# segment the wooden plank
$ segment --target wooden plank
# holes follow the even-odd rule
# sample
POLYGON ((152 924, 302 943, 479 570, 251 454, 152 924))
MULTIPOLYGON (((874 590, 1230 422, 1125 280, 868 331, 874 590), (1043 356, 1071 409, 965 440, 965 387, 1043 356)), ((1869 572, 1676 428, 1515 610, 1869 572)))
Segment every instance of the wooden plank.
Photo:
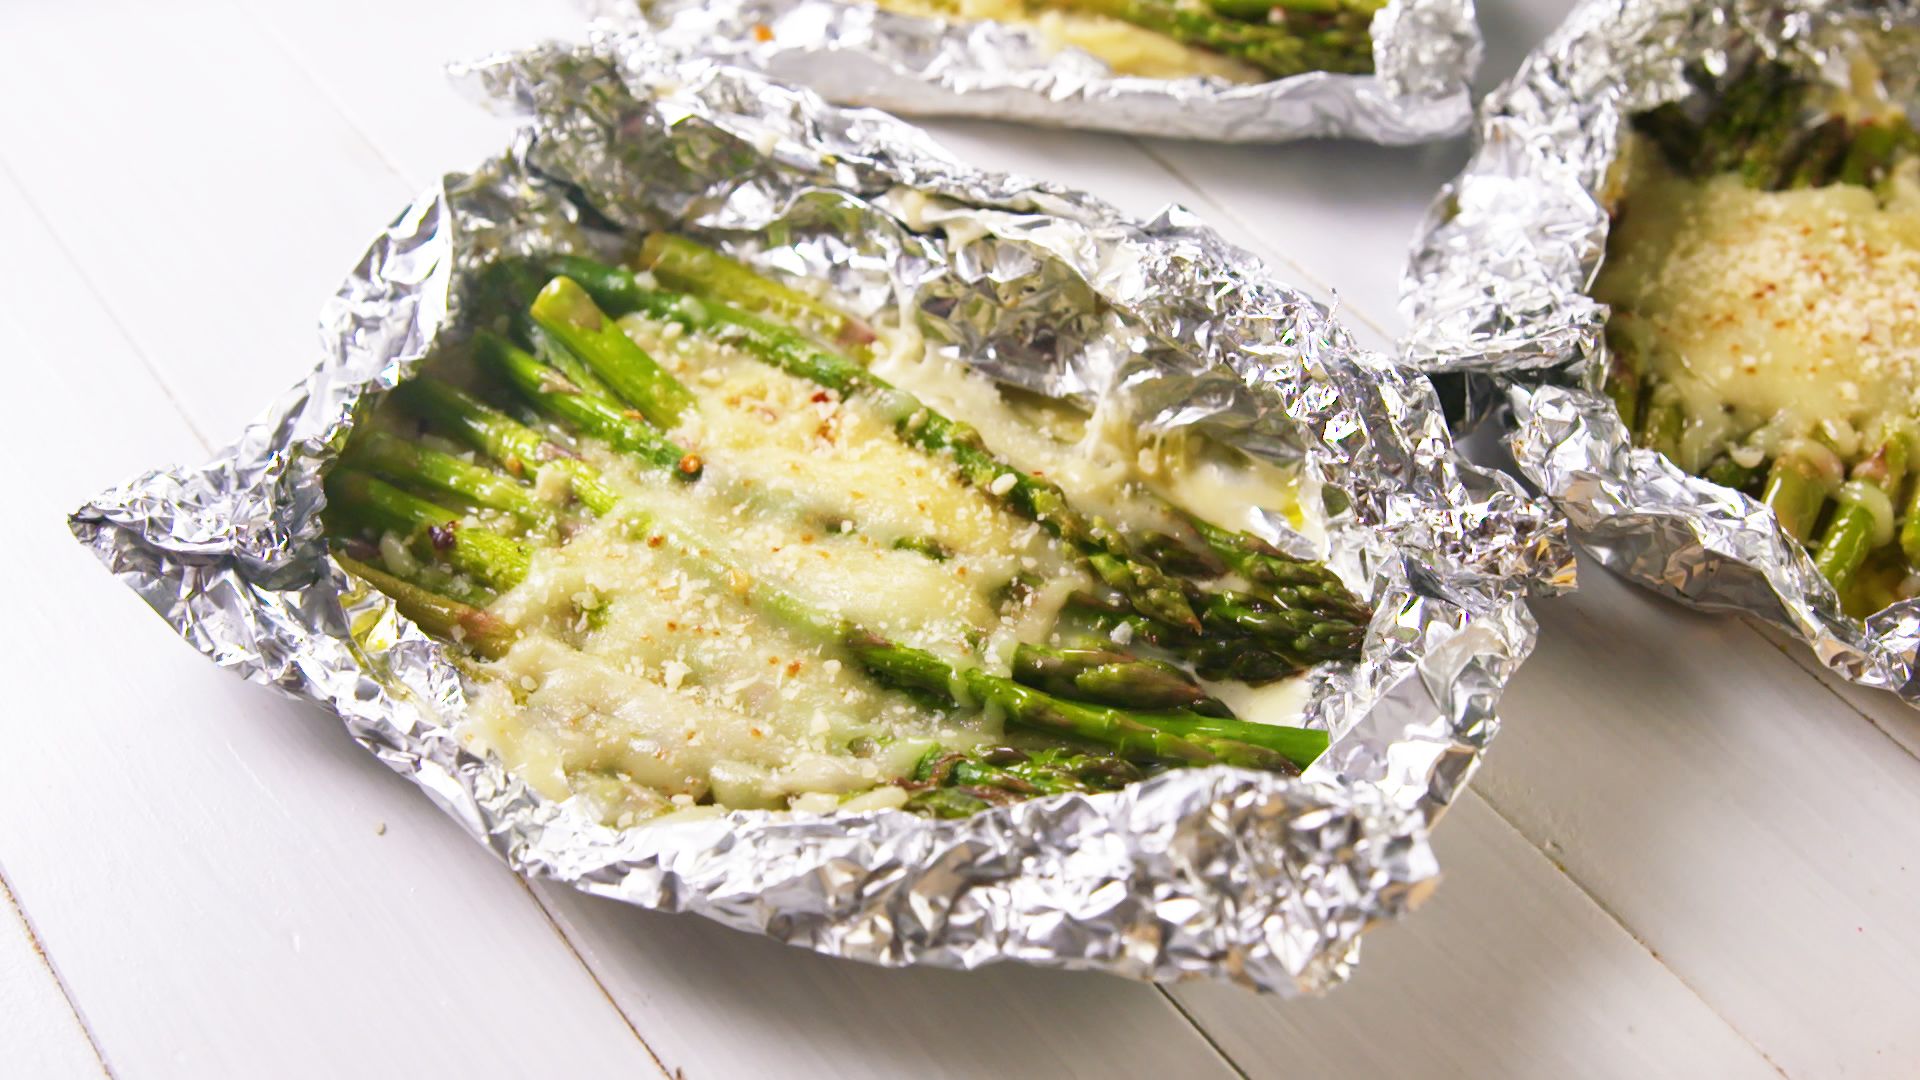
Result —
POLYGON ((227 439, 315 360, 314 316, 377 228, 397 212, 408 193, 385 163, 286 60, 212 0, 163 5, 132 3, 7 5, 0 21, 0 95, 11 101, 57 101, 60 107, 0 109, 0 145, 24 192, 54 222, 65 245, 202 431, 227 439), (57 41, 86 41, 87 61, 76 64, 70 50, 46 46, 57 41))
POLYGON ((446 63, 527 47, 544 40, 578 38, 582 30, 582 6, 570 0, 485 0, 394 3, 389 0, 340 0, 323 5, 233 4, 239 16, 256 20, 265 28, 275 50, 303 70, 362 138, 405 180, 407 192, 424 190, 446 172, 464 171, 507 149, 512 127, 457 92, 444 71, 446 63))
POLYGON ((1228 1077, 1234 1072, 1154 989, 1112 977, 1004 966, 968 973, 921 969, 885 970, 818 955, 693 918, 636 912, 611 902, 543 884, 541 898, 669 1070, 684 1070, 689 1076, 896 1077, 930 1073, 959 1077, 1056 1076, 1137 1076, 1228 1077))
POLYGON ((1280 1002, 1213 984, 1176 988, 1173 995, 1248 1076, 1433 1077, 1770 1077, 1776 1074, 1762 1056, 1473 794, 1454 808, 1434 840, 1446 878, 1434 901, 1407 922, 1377 931, 1364 942, 1362 963, 1353 983, 1318 1001, 1280 1002))
MULTIPOLYGON (((0 454, 16 465, 7 494, 12 596, 0 643, 19 677, 0 723, 0 865, 109 1061, 138 1076, 433 1074, 658 1073, 649 1055, 523 886, 412 788, 350 744, 332 718, 226 675, 196 656, 68 536, 63 515, 86 497, 142 467, 206 452, 146 372, 114 312, 104 309, 12 182, 0 173, 0 226, 10 257, 0 262, 0 336, 8 345, 11 410, 0 432, 0 454)), ((174 279, 159 279, 157 290, 184 299, 179 283, 206 281, 189 248, 174 279)), ((88 172, 108 167, 97 157, 71 164, 88 172)))
POLYGON ((1543 644, 1507 695, 1508 726, 1477 789, 1532 842, 1546 850, 1695 990, 1790 1075, 1910 1076, 1920 1056, 1920 928, 1914 918, 1920 885, 1920 762, 1864 721, 1740 621, 1693 614, 1587 565, 1576 598, 1539 607, 1543 644))
POLYGON ((20 1070, 18 1075, 57 1080, 104 1077, 108 1075, 84 1027, 62 989, 50 961, 40 947, 4 879, 0 875, 0 1045, 7 1048, 8 1068, 20 1070))
POLYGON ((1800 667, 1812 675, 1848 708, 1852 709, 1911 754, 1920 755, 1920 710, 1907 704, 1891 693, 1865 688, 1845 680, 1823 665, 1808 647, 1785 632, 1757 620, 1749 619, 1748 623, 1756 632, 1800 667))

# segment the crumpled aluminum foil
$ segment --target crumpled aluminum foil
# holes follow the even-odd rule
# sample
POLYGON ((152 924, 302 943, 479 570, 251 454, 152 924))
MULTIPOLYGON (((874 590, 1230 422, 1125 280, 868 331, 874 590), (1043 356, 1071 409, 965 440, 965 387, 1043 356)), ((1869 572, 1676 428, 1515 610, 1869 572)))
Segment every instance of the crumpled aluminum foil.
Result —
POLYGON ((811 87, 835 102, 879 107, 906 114, 1000 118, 1070 128, 1232 142, 1269 142, 1321 136, 1354 137, 1397 146, 1449 137, 1466 130, 1472 114, 1468 87, 1481 59, 1482 45, 1472 0, 1392 0, 1371 25, 1376 74, 1308 73, 1258 84, 1239 85, 1201 76, 1169 80, 1114 75, 1104 62, 1077 48, 1057 49, 1033 28, 992 21, 948 20, 889 12, 867 3, 834 0, 592 0, 588 9, 614 21, 642 18, 664 45, 688 55, 705 55, 811 87))
MULTIPOLYGON (((1412 327, 1403 346, 1408 363, 1431 371, 1468 373, 1470 412, 1501 405, 1518 469, 1566 511, 1582 544, 1611 570, 1700 609, 1746 612, 1788 629, 1809 643, 1824 664, 1847 679, 1920 703, 1920 601, 1903 601, 1860 621, 1843 615, 1831 586, 1763 504, 1683 471, 1658 453, 1630 447, 1629 434, 1601 389, 1607 362, 1603 332, 1608 309, 1585 294, 1603 259, 1609 220, 1600 195, 1629 116, 1691 93, 1682 66, 1702 56, 1719 65, 1757 49, 1818 76, 1845 79, 1847 59, 1866 47, 1861 32, 1920 25, 1920 3, 1861 0, 1594 0, 1581 5, 1482 106, 1476 152, 1462 174, 1437 197, 1415 243, 1403 284, 1402 308, 1412 327)), ((1920 64, 1912 41, 1877 44, 1907 52, 1880 57, 1895 99, 1920 115, 1920 64)))
POLYGON ((531 118, 511 154, 430 190, 383 232, 323 312, 320 367, 209 465, 151 472, 99 497, 72 517, 74 533, 216 663, 336 711, 353 737, 418 786, 517 869, 647 907, 696 913, 823 952, 888 965, 974 966, 1007 959, 1165 980, 1216 975, 1285 993, 1331 986, 1348 973, 1362 928, 1410 908, 1438 874, 1426 829, 1466 782, 1496 728, 1500 690, 1535 641, 1525 592, 1571 581, 1562 521, 1510 480, 1458 463, 1429 384, 1382 357, 1360 352, 1320 305, 1270 282, 1262 266, 1177 209, 1143 225, 1083 194, 966 167, 888 115, 830 107, 812 94, 704 61, 668 61, 641 38, 617 37, 578 49, 556 46, 472 65, 469 79, 531 118), (438 645, 330 562, 320 535, 321 474, 362 400, 404 380, 440 340, 463 336, 462 297, 480 267, 502 253, 614 249, 656 224, 694 232, 753 261, 827 279, 860 310, 915 312, 929 337, 1001 378, 1088 403, 1124 382, 1143 426, 1199 425, 1256 453, 1297 461, 1339 496, 1327 517, 1335 565, 1378 604, 1362 664, 1315 674, 1306 722, 1332 731, 1333 749, 1300 779, 1221 768, 1169 773, 1116 794, 1052 797, 949 822, 891 812, 827 815, 755 811, 616 831, 569 802, 551 803, 457 737, 466 688, 438 645))

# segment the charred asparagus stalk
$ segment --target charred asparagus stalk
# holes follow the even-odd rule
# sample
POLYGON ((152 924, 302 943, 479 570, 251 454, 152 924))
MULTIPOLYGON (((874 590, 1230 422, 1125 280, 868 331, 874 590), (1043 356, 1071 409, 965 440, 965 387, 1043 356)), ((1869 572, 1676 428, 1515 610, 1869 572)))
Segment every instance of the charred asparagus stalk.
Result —
POLYGON ((983 810, 1033 797, 1071 792, 1092 793, 1117 790, 1146 775, 1125 758, 1060 750, 1029 751, 999 746, 966 752, 930 750, 900 784, 911 793, 907 808, 934 817, 966 817, 983 810))
POLYGON ((1056 648, 1024 643, 1017 646, 1013 662, 1013 677, 1022 684, 1062 696, 1117 706, 1157 709, 1186 709, 1207 715, 1231 717, 1231 712, 1177 666, 1106 648, 1056 648))

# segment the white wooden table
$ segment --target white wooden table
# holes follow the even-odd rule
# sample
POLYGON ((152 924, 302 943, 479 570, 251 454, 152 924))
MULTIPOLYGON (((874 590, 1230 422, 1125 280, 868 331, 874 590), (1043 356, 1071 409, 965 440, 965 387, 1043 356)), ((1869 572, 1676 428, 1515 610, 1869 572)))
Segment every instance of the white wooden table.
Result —
MULTIPOLYGON (((440 63, 573 29, 566 0, 360 0, 256 6, 207 0, 3 0, 0 9, 0 315, 8 393, 6 541, 14 597, 3 630, 15 704, 0 713, 0 1075, 162 1077, 1146 1075, 1219 1076, 1920 1076, 1920 714, 1820 675, 1805 652, 1744 621, 1694 616, 1587 567, 1579 596, 1539 605, 1543 644, 1507 697, 1505 735, 1435 841, 1448 878, 1429 907, 1371 937, 1356 981, 1325 1000, 1286 1003, 1211 984, 1167 989, 1009 966, 980 973, 886 972, 814 956, 689 918, 660 916, 521 881, 343 735, 332 718, 221 673, 197 657, 67 536, 63 514, 100 488, 154 463, 200 460, 313 362, 315 312, 377 226, 444 170, 465 168, 504 144, 506 128, 446 87, 440 63)), ((1361 335, 1383 346, 1398 328, 1393 302, 1404 246, 1429 195, 1463 160, 1464 143, 1408 151, 1336 143, 1235 149, 969 124, 933 125, 970 160, 1084 186, 1140 214, 1180 200, 1303 286, 1335 292, 1361 335)), ((1482 0, 1491 86, 1560 18, 1567 0, 1482 0)))

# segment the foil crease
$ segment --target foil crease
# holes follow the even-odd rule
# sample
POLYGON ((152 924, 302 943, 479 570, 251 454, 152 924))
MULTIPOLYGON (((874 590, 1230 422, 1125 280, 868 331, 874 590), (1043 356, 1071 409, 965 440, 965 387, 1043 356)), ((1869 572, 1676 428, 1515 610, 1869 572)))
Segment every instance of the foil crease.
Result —
POLYGON ((1477 149, 1463 172, 1437 196, 1414 245, 1403 283, 1402 309, 1411 326, 1402 351, 1410 365, 1466 376, 1470 413, 1497 410, 1507 423, 1508 445, 1521 472, 1565 510, 1579 540, 1600 562, 1621 575, 1698 608, 1751 614, 1786 629, 1810 644, 1823 664, 1847 679, 1920 703, 1920 601, 1902 601, 1862 620, 1843 615, 1833 589, 1765 506, 1741 493, 1684 473, 1659 453, 1636 448, 1601 387, 1608 360, 1603 332, 1608 309, 1585 294, 1604 257, 1609 220, 1601 193, 1630 116, 1691 93, 1682 66, 1697 58, 1722 71, 1731 57, 1770 55, 1815 78, 1845 79, 1848 56, 1878 48, 1891 95, 1920 116, 1920 67, 1910 42, 1881 40, 1881 30, 1920 27, 1920 4, 1833 0, 1717 0, 1590 0, 1577 9, 1481 107, 1477 149))
POLYGON ((1465 783, 1496 730, 1499 692, 1535 641, 1527 591, 1567 582, 1571 562, 1559 517, 1508 479, 1459 463, 1428 382, 1356 347, 1320 305, 1270 281, 1260 265, 1176 208, 1142 224, 1083 194, 964 166, 905 123, 869 110, 844 110, 741 70, 658 54, 643 36, 548 48, 470 65, 466 80, 528 118, 510 153, 428 191, 381 234, 323 312, 319 368, 208 465, 146 473, 74 513, 73 532, 201 651, 226 668, 334 710, 357 741, 411 780, 517 870, 654 909, 691 912, 826 953, 882 964, 969 968, 1006 959, 1164 980, 1214 976, 1286 993, 1324 989, 1346 977, 1364 927, 1410 909, 1437 880, 1427 829, 1465 783), (913 313, 930 338, 1002 378, 1091 405, 1124 401, 1147 427, 1198 425, 1255 453, 1295 460, 1338 496, 1327 519, 1333 563, 1378 605, 1362 664, 1318 672, 1306 721, 1333 732, 1333 750, 1299 779, 1222 768, 1168 773, 1115 794, 1047 798, 948 822, 893 811, 834 815, 755 811, 619 830, 602 825, 573 800, 550 802, 457 736, 468 690, 440 647, 328 559, 320 534, 321 474, 360 404, 406 378, 439 341, 464 336, 463 298, 478 269, 505 252, 610 251, 636 228, 666 225, 700 235, 754 262, 827 278, 854 307, 913 313))
POLYGON ((835 102, 884 108, 905 114, 999 118, 1060 127, 1231 142, 1269 142, 1310 137, 1353 137, 1398 146, 1459 135, 1472 119, 1469 85, 1483 53, 1472 0, 1394 0, 1375 16, 1371 28, 1376 74, 1353 75, 1313 72, 1246 86, 1202 75, 1170 80, 1115 75, 1101 60, 1077 48, 1055 48, 1037 30, 1012 23, 939 19, 887 11, 866 3, 831 0, 637 0, 600 0, 587 6, 608 21, 643 20, 663 45, 688 55, 704 55, 809 86, 835 102))

